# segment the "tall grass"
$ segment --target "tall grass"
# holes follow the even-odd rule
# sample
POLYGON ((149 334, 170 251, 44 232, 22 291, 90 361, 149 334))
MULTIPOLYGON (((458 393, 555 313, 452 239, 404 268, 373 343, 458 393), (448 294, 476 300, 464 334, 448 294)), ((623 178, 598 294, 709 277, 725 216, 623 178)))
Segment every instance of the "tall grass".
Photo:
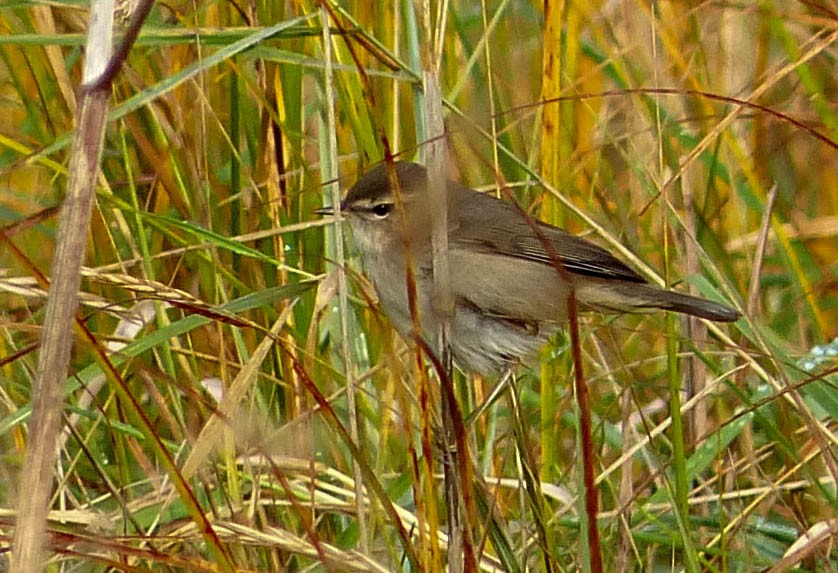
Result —
MULTIPOLYGON (((536 215, 600 242, 653 281, 734 303, 747 315, 732 326, 705 325, 658 315, 582 318, 582 354, 591 403, 604 568, 610 570, 827 571, 838 569, 836 503, 838 300, 837 5, 829 2, 568 2, 555 5, 547 26, 542 4, 500 1, 450 4, 352 1, 341 2, 158 3, 114 87, 98 193, 82 282, 80 318, 96 342, 77 334, 65 391, 65 420, 49 520, 51 569, 216 570, 223 553, 241 570, 432 570, 444 568, 448 536, 440 451, 440 386, 380 314, 349 239, 342 281, 337 231, 312 211, 334 200, 329 183, 346 189, 362 170, 392 153, 415 159, 426 143, 420 79, 437 46, 452 177, 470 185, 512 195, 536 215), (222 553, 214 550, 196 510, 205 516, 222 553), (189 493, 174 488, 173 472, 186 479, 189 493), (178 469, 167 469, 159 447, 167 449, 178 469)), ((28 479, 19 472, 26 448, 46 289, 35 277, 49 273, 71 142, 87 15, 84 3, 12 1, 0 5, 0 472, 0 544, 8 545, 28 479)), ((458 484, 475 498, 465 526, 481 570, 572 570, 588 568, 583 486, 569 338, 561 333, 535 364, 523 365, 497 399, 487 404, 495 381, 456 374, 453 382, 466 426, 472 482, 458 484)))

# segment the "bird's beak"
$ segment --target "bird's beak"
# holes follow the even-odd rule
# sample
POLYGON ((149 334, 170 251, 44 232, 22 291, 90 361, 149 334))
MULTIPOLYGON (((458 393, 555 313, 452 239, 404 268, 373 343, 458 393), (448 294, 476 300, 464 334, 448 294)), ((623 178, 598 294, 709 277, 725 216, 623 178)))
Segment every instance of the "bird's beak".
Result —
MULTIPOLYGON (((315 214, 322 215, 333 215, 335 211, 335 208, 331 206, 327 207, 325 207, 319 208, 314 211, 315 214)), ((343 205, 341 205, 341 209, 343 209, 343 205)))

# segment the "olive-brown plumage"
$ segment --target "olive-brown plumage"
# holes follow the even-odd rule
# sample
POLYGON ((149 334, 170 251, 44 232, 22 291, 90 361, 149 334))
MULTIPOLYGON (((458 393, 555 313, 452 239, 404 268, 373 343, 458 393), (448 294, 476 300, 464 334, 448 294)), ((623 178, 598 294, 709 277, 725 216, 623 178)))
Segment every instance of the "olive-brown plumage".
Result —
MULTIPOLYGON (((659 288, 651 284, 603 248, 546 223, 536 221, 537 233, 516 206, 450 181, 448 185, 449 260, 450 286, 457 308, 450 322, 450 342, 455 361, 465 370, 484 373, 495 372, 536 351, 567 319, 567 298, 572 282, 580 309, 607 312, 639 312, 655 309, 670 310, 716 321, 734 321, 741 315, 735 310, 720 303, 659 288), (556 256, 565 272, 558 271, 552 257, 556 256)), ((350 190, 341 206, 368 274, 391 321, 405 336, 412 331, 406 284, 406 261, 413 261, 417 287, 417 299, 423 336, 430 343, 435 340, 437 320, 432 301, 431 209, 425 168, 415 163, 397 162, 379 165, 362 176, 350 190)))

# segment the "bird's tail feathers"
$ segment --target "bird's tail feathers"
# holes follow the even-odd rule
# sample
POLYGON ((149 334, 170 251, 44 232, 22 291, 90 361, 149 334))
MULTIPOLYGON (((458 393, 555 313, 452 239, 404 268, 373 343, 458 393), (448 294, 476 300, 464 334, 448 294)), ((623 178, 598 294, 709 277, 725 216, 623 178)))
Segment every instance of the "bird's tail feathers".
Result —
POLYGON ((584 292, 577 292, 580 302, 592 307, 623 312, 643 312, 644 310, 659 309, 671 311, 719 322, 733 322, 742 316, 739 311, 727 305, 699 297, 661 289, 655 286, 644 284, 612 284, 589 285, 581 287, 584 292))

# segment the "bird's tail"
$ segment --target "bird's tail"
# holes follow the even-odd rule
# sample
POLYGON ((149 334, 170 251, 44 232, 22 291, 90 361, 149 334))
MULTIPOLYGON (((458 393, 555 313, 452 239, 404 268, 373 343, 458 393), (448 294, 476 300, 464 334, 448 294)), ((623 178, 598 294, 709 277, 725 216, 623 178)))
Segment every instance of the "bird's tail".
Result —
POLYGON ((639 310, 645 307, 667 310, 690 315, 714 321, 725 322, 731 322, 739 319, 741 315, 739 311, 727 305, 706 299, 673 291, 664 290, 650 285, 631 285, 633 297, 637 299, 639 310))
POLYGON ((603 281, 580 286, 583 291, 578 293, 580 302, 590 307, 605 311, 632 312, 642 312, 646 310, 657 309, 667 310, 720 322, 733 322, 742 316, 736 309, 724 304, 698 297, 662 289, 652 285, 612 281, 603 281))

